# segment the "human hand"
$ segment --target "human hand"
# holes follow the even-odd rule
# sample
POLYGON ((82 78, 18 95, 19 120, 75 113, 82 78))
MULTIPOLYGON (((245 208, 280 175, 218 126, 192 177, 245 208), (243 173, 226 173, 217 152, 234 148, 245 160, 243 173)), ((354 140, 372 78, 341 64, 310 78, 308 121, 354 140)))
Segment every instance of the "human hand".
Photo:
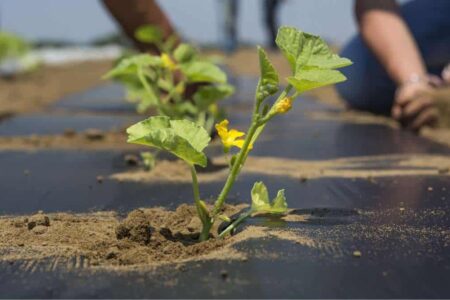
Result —
POLYGON ((396 93, 394 102, 391 113, 393 118, 399 121, 403 127, 415 131, 421 130, 420 129, 425 126, 429 126, 433 127, 436 126, 438 119, 438 111, 436 107, 432 92, 436 83, 434 79, 428 79, 424 80, 418 80, 407 82, 399 87, 396 93))

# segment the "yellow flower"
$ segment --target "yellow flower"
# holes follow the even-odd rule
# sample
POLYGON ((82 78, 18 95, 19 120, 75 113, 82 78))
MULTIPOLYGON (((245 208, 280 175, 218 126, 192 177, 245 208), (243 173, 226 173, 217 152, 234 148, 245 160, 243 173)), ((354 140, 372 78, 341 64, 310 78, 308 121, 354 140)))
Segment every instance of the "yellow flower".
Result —
MULTIPOLYGON (((225 119, 221 122, 220 123, 215 125, 216 131, 217 129, 218 134, 221 139, 224 146, 225 152, 229 152, 227 151, 233 146, 240 148, 242 148, 244 144, 244 139, 238 139, 241 137, 245 135, 245 133, 234 129, 228 130, 228 127, 229 121, 225 119)), ((250 144, 247 150, 251 150, 253 146, 250 144)))
POLYGON ((173 71, 174 70, 178 67, 168 54, 164 53, 162 53, 161 56, 162 63, 164 67, 168 69, 173 71))
POLYGON ((175 88, 176 93, 180 94, 178 95, 183 95, 185 91, 185 86, 183 82, 180 82, 175 88))
POLYGON ((292 107, 292 98, 290 97, 285 97, 277 103, 275 105, 275 109, 276 113, 285 113, 291 109, 292 107))

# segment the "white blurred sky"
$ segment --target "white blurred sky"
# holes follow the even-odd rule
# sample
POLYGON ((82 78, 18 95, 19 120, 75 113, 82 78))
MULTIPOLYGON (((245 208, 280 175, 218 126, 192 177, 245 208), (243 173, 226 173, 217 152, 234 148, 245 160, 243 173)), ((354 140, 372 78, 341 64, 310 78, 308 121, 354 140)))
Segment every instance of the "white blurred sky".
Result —
MULTIPOLYGON (((63 39, 75 42, 86 42, 101 35, 113 32, 117 28, 99 0, 0 0, 1 29, 15 32, 33 40, 42 38, 57 39, 63 39)), ((353 0, 286 0, 280 11, 280 20, 282 25, 292 25, 306 31, 320 35, 335 42, 342 43, 355 33, 352 8, 353 0)), ((159 0, 159 2, 183 36, 188 40, 203 43, 213 43, 218 41, 219 35, 219 27, 218 23, 219 9, 218 0, 159 0)), ((265 43, 265 32, 262 26, 261 5, 262 0, 240 0, 239 35, 241 40, 257 43, 265 43)))

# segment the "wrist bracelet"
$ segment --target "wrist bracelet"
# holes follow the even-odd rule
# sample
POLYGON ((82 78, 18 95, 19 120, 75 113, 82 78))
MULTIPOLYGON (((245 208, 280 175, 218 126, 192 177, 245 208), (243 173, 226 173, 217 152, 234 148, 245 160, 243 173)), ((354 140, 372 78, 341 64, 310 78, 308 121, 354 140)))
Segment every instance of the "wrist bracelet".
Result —
POLYGON ((397 90, 402 88, 403 87, 411 84, 424 83, 434 87, 440 86, 442 83, 442 79, 435 75, 431 74, 420 75, 418 74, 411 74, 408 79, 403 82, 398 86, 397 90))

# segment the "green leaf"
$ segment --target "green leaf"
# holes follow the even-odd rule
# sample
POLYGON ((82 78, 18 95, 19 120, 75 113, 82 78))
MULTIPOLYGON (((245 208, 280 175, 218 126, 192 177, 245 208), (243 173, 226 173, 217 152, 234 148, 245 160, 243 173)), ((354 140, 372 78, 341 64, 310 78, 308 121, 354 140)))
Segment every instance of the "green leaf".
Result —
POLYGON ((289 62, 294 76, 288 78, 288 82, 294 86, 298 92, 302 92, 316 88, 340 82, 346 80, 345 76, 335 69, 353 64, 349 59, 343 58, 333 53, 324 40, 317 36, 300 31, 292 27, 281 27, 276 38, 276 42, 283 54, 289 62))
POLYGON ((231 219, 227 216, 223 214, 221 214, 217 216, 217 218, 225 222, 231 222, 231 219))
POLYGON ((258 46, 259 61, 260 69, 260 78, 256 90, 256 99, 259 101, 263 101, 267 97, 274 94, 278 91, 279 79, 278 74, 269 59, 264 49, 258 46))
POLYGON ((116 66, 105 75, 102 77, 106 79, 122 76, 125 75, 136 74, 139 67, 155 67, 163 65, 159 56, 154 56, 147 54, 140 54, 136 55, 122 59, 116 66))
POLYGON ((284 195, 284 190, 279 190, 275 198, 270 204, 268 191, 266 187, 263 182, 256 182, 253 187, 251 193, 252 200, 252 204, 251 208, 253 212, 257 212, 275 214, 281 214, 287 212, 287 206, 286 199, 284 195))
POLYGON ((348 59, 340 57, 332 52, 323 39, 317 36, 297 30, 296 28, 283 26, 279 30, 277 35, 276 42, 283 54, 290 64, 294 75, 298 74, 300 70, 310 67, 325 69, 334 69, 344 67, 352 64, 352 62, 348 59))
POLYGON ((171 120, 170 122, 171 126, 177 135, 181 137, 190 142, 191 145, 199 152, 203 151, 208 145, 211 138, 209 134, 201 127, 190 121, 186 120, 171 120))
POLYGON ((160 47, 161 52, 172 53, 173 50, 178 42, 178 36, 175 34, 173 34, 168 37, 167 37, 160 47))
POLYGON ((180 65, 180 68, 187 78, 189 82, 193 83, 194 82, 198 82, 221 83, 226 83, 227 77, 226 75, 220 68, 209 62, 203 61, 192 61, 194 62, 185 63, 180 65))
POLYGON ((230 96, 233 94, 235 90, 233 86, 226 84, 221 84, 217 85, 207 85, 199 87, 193 97, 196 105, 201 110, 206 110, 209 106, 217 101, 230 96))
POLYGON ((279 28, 276 39, 276 44, 290 64, 292 71, 295 75, 297 57, 299 56, 302 49, 303 37, 303 33, 294 28, 283 26, 279 28))
POLYGON ((127 85, 127 93, 126 98, 132 102, 139 102, 138 107, 137 105, 137 110, 140 114, 148 110, 149 108, 157 106, 158 102, 157 96, 153 93, 148 93, 144 88, 140 87, 133 86, 127 85))
POLYGON ((206 130, 192 122, 185 120, 170 120, 170 118, 162 116, 151 117, 132 126, 127 129, 128 137, 128 142, 138 144, 145 145, 168 151, 192 165, 206 166, 207 162, 206 155, 201 151, 208 145, 210 138, 206 130))
POLYGON ((304 41, 302 49, 297 59, 296 64, 297 69, 303 69, 309 67, 314 67, 324 69, 336 69, 348 66, 352 64, 352 63, 349 59, 340 57, 339 55, 333 53, 326 43, 321 37, 305 33, 304 34, 304 41))
POLYGON ((288 77, 288 81, 298 92, 302 92, 306 91, 320 87, 341 82, 346 80, 346 77, 340 72, 336 70, 317 69, 313 70, 305 70, 301 72, 301 74, 296 77, 288 77))
POLYGON ((24 40, 20 37, 14 34, 6 32, 0 32, 0 62, 4 59, 11 58, 18 58, 26 54, 30 50, 30 45, 24 40))
POLYGON ((275 198, 272 203, 272 212, 275 213, 284 213, 286 212, 288 207, 284 193, 284 189, 280 190, 279 190, 276 197, 275 198))
POLYGON ((163 38, 163 34, 162 31, 159 27, 151 25, 146 25, 139 27, 135 32, 135 38, 139 41, 145 43, 153 43, 157 44, 162 42, 163 38))
POLYGON ((173 54, 176 61, 180 63, 186 63, 193 60, 196 56, 197 52, 195 48, 188 44, 182 43, 175 49, 174 54, 173 54))
POLYGON ((147 152, 141 152, 140 154, 144 167, 145 165, 146 170, 150 170, 153 169, 156 163, 156 156, 151 152, 145 151, 147 152))
POLYGON ((255 211, 259 211, 270 210, 270 205, 269 196, 267 188, 263 182, 256 182, 253 187, 251 192, 252 204, 252 209, 255 211))

